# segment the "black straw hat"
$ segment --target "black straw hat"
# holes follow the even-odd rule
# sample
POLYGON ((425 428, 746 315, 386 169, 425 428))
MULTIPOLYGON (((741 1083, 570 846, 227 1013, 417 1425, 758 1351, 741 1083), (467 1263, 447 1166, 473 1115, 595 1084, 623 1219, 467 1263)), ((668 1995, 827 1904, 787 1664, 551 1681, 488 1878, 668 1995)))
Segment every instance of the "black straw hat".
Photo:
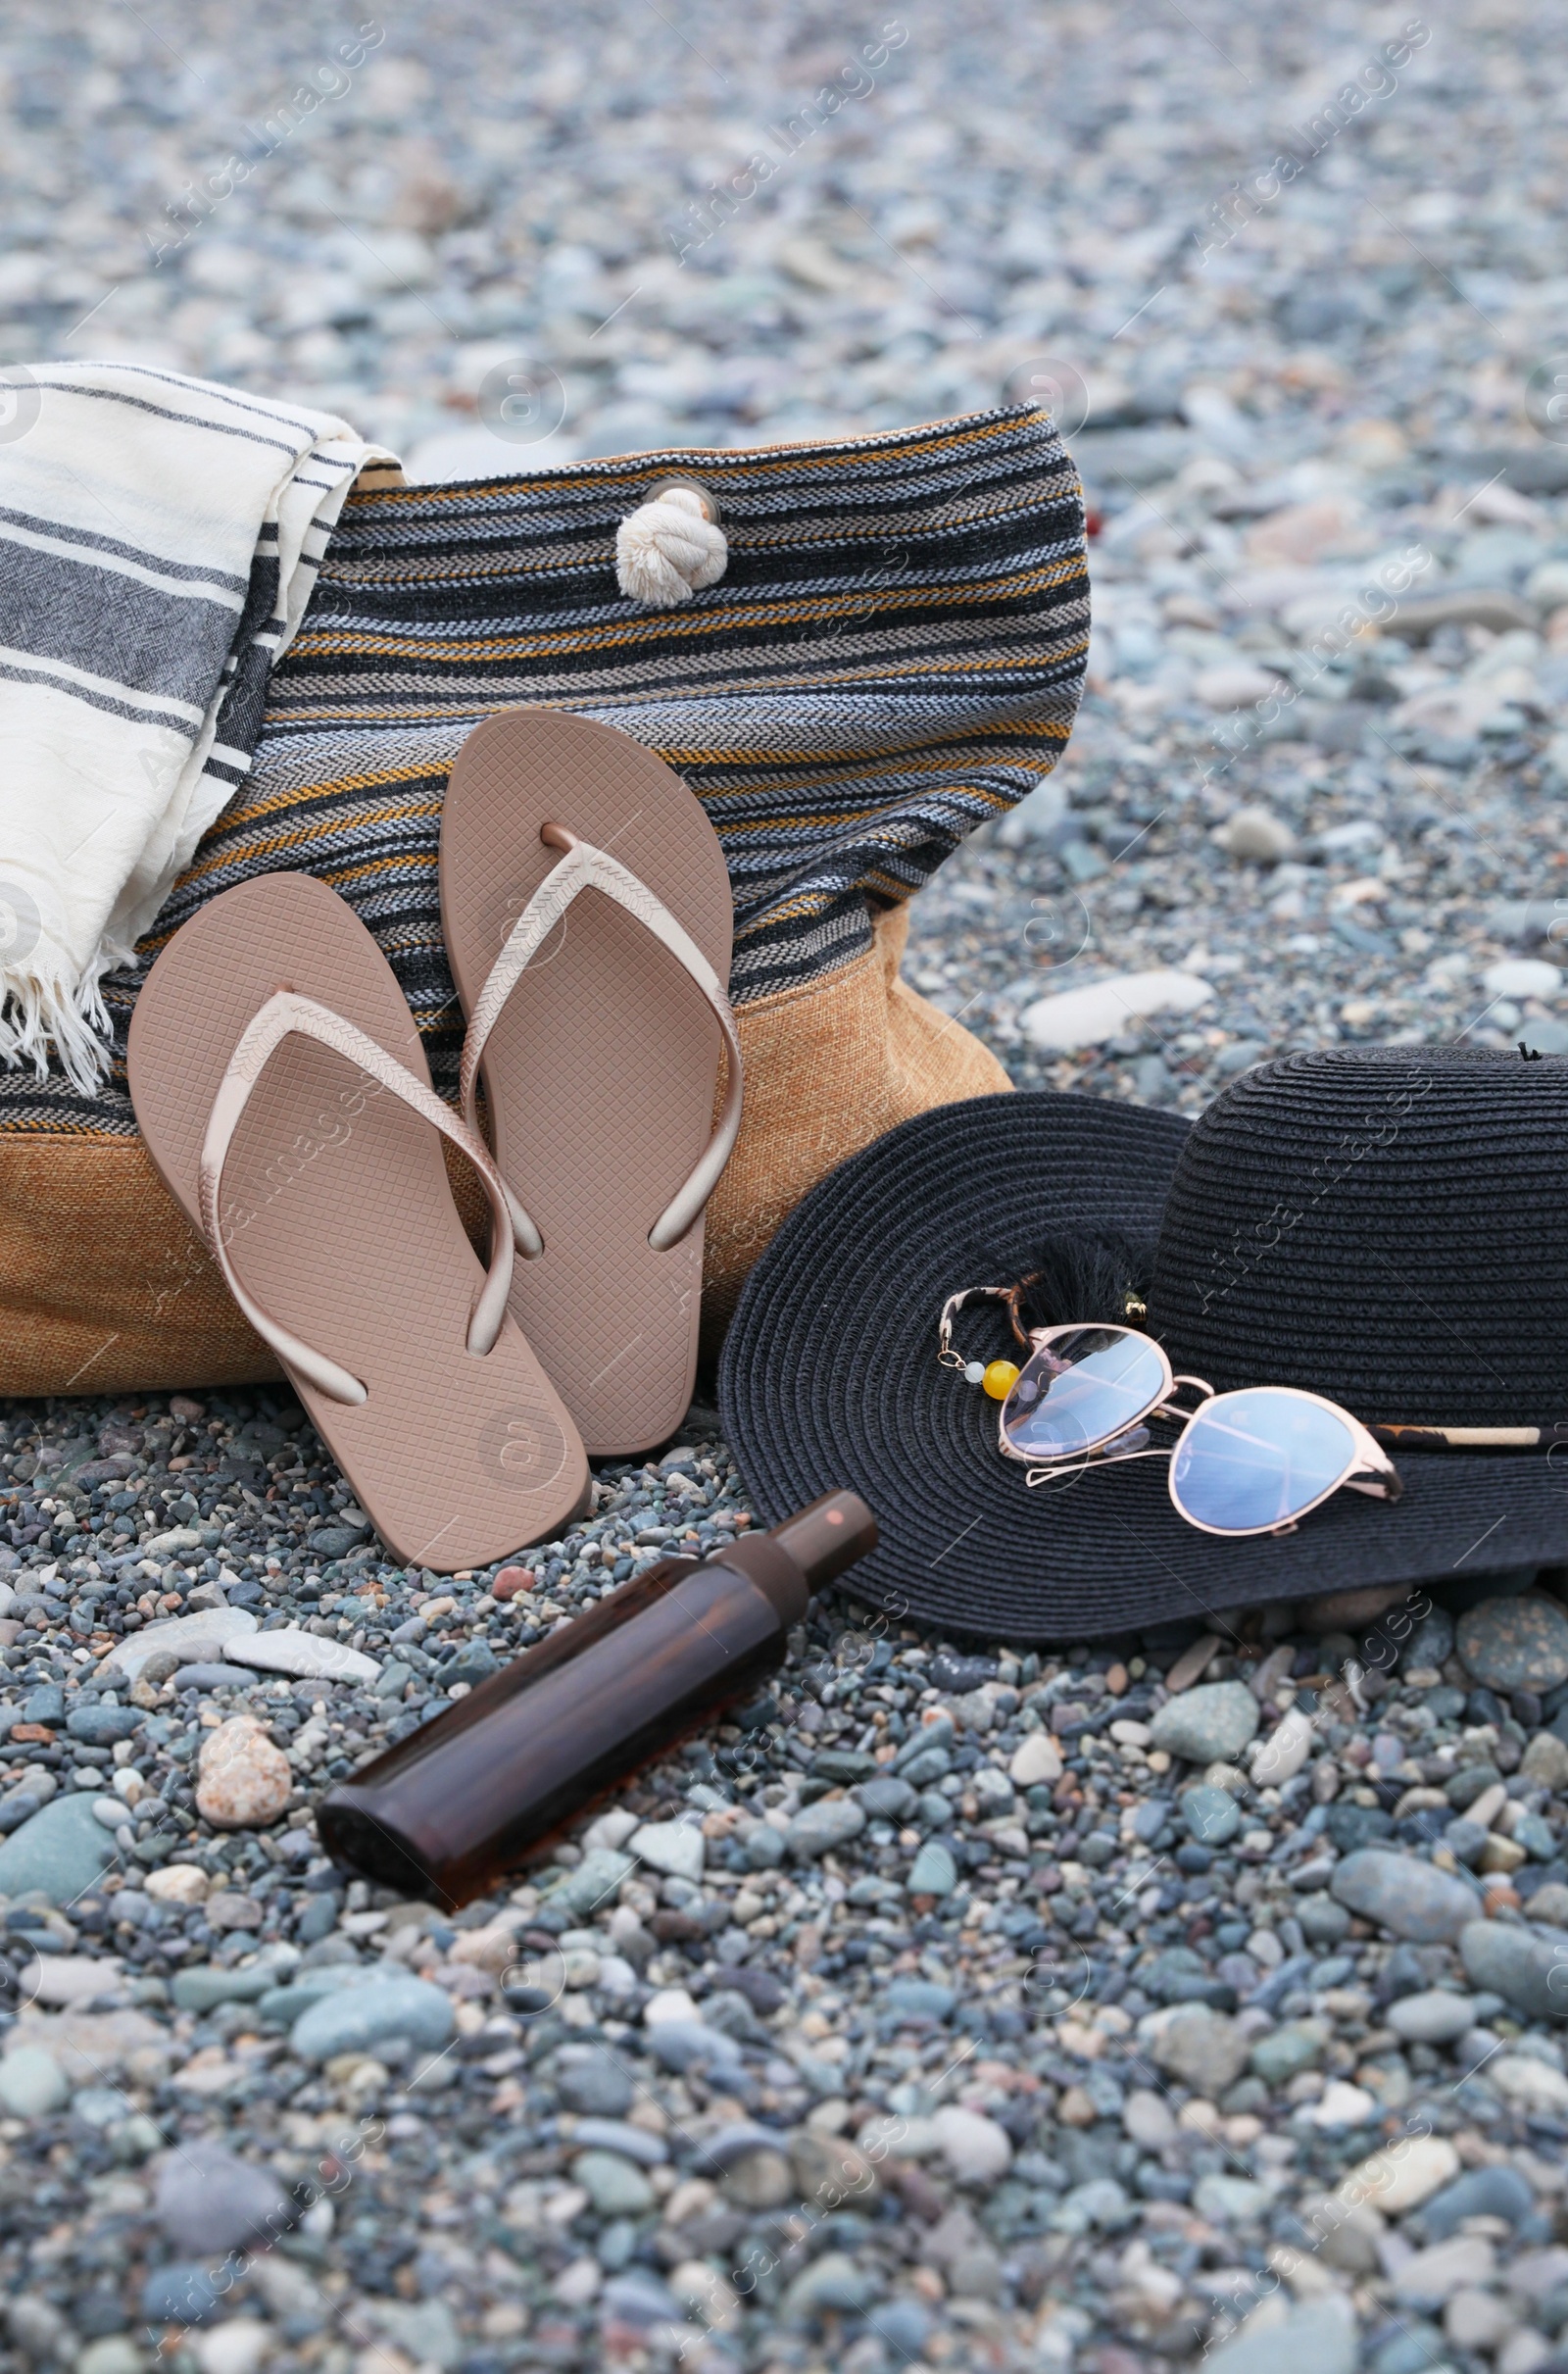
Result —
MULTIPOLYGON (((944 1108, 906 1122, 832 1172, 788 1219, 749 1279, 724 1348, 719 1393, 728 1441, 768 1523, 834 1485, 854 1486, 878 1514, 881 1548, 856 1571, 856 1596, 967 1635, 1062 1642, 1332 1591, 1561 1563, 1568 1556, 1568 1060, 1454 1048, 1394 1047, 1304 1052, 1245 1075, 1191 1125, 1171 1114, 1072 1095, 1016 1092, 944 1108), (1176 1368, 1225 1389, 1288 1384, 1323 1395, 1388 1436, 1406 1488, 1396 1506, 1342 1491, 1287 1536, 1221 1540, 1187 1525, 1170 1505, 1164 1461, 1132 1462, 1035 1490, 996 1447, 997 1404, 936 1361, 938 1310, 957 1289, 1024 1277, 1045 1242, 1112 1231, 1140 1250, 1149 1327, 1176 1368), (1430 1448, 1435 1429, 1505 1437, 1495 1448, 1430 1448)), ((1007 1357, 1016 1349, 1000 1307, 979 1303, 958 1319, 965 1357, 1007 1357)), ((1121 1311, 1062 1308, 1041 1317, 1108 1319, 1121 1311)))

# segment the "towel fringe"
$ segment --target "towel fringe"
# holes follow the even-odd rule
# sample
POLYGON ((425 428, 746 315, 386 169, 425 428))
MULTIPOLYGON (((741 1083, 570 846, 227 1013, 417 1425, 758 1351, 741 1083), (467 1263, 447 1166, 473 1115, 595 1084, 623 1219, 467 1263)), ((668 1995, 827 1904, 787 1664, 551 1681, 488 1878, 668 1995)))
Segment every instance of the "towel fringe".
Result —
POLYGON ((91 969, 74 981, 20 965, 0 967, 0 1066, 15 1070, 30 1063, 39 1079, 49 1076, 51 1051, 77 1093, 92 1095, 106 1080, 113 1061, 113 1025, 99 987, 104 976, 135 961, 131 950, 105 945, 91 969))

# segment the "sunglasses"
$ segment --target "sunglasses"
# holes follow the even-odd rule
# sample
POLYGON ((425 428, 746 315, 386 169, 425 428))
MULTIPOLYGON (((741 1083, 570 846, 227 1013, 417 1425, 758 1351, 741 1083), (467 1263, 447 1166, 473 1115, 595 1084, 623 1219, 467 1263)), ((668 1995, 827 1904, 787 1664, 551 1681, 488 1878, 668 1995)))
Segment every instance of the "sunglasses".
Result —
POLYGON ((1025 1331, 1017 1324, 1017 1288, 980 1287, 951 1295, 941 1312, 939 1360, 1001 1402, 998 1444, 1004 1456, 1028 1465, 1028 1487, 1070 1477, 1090 1466, 1149 1457, 1167 1458, 1170 1499, 1179 1515, 1198 1529, 1228 1538, 1286 1533, 1344 1487, 1394 1503, 1402 1496, 1402 1483, 1392 1460, 1360 1422, 1324 1397, 1292 1387, 1263 1385, 1218 1394, 1200 1378, 1175 1375, 1161 1346, 1131 1326, 1081 1322, 1025 1331), (952 1343, 954 1317, 976 1295, 1010 1303, 1015 1330, 1030 1350, 1026 1362, 966 1360, 952 1343), (1172 1421, 1184 1429, 1174 1446, 1150 1445, 1150 1422, 1172 1421), (1182 1409, 1173 1399, 1180 1388, 1200 1396, 1197 1409, 1182 1409))

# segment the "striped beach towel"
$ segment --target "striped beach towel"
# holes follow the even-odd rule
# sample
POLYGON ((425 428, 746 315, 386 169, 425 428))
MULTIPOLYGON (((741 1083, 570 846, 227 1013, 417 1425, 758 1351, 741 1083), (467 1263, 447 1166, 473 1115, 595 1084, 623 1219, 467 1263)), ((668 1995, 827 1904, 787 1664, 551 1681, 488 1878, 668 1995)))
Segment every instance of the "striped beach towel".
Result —
POLYGON ((361 469, 395 460, 335 418, 131 364, 104 363, 8 371, 0 441, 0 1063, 48 1074, 51 1050, 74 1090, 88 1097, 102 1085, 113 1050, 102 977, 127 964, 211 824, 231 802, 250 766, 270 669, 303 618, 330 530, 361 469))
POLYGON ((869 952, 876 915, 904 904, 970 829, 1006 812, 1055 762, 1071 729, 1088 651, 1089 594, 1078 473, 1046 414, 1014 407, 820 445, 659 453, 583 463, 532 479, 356 492, 342 510, 305 623, 270 685, 252 774, 205 839, 140 949, 138 968, 104 985, 118 1051, 112 1080, 87 1097, 61 1079, 0 1078, 0 1130, 133 1137, 123 1067, 124 1035, 140 978, 169 936, 210 896, 261 872, 298 867, 321 876, 350 901, 384 950, 416 1017, 438 1086, 454 1094, 463 1021, 440 937, 437 858, 442 792, 454 757, 475 722, 508 704, 545 702, 604 719, 659 750, 701 797, 728 857, 737 915, 731 997, 742 1015, 824 982, 869 952), (702 480, 720 503, 730 557, 724 577, 676 610, 650 611, 619 594, 613 562, 617 524, 673 471, 702 480))

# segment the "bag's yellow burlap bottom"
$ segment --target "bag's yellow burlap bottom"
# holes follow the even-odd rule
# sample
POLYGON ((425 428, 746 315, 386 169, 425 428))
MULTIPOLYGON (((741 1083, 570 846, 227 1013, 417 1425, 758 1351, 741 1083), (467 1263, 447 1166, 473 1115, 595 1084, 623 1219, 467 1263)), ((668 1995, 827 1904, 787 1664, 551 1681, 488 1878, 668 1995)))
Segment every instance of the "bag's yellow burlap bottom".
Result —
MULTIPOLYGON (((239 1315, 211 1258, 159 1179, 140 1141, 100 1135, 0 1135, 0 1394, 28 1395, 186 1388, 274 1379, 277 1363, 239 1315)), ((705 1341, 713 1350, 747 1273, 792 1207, 835 1164, 898 1123, 937 1105, 1005 1089, 1007 1077, 989 1050, 906 986, 898 970, 908 924, 902 906, 878 918, 874 948, 827 979, 752 1004, 737 1018, 747 1071, 745 1118, 736 1151, 708 1211, 705 1269, 705 1341)), ((454 1161, 454 1185, 472 1227, 483 1207, 466 1165, 454 1161)))

